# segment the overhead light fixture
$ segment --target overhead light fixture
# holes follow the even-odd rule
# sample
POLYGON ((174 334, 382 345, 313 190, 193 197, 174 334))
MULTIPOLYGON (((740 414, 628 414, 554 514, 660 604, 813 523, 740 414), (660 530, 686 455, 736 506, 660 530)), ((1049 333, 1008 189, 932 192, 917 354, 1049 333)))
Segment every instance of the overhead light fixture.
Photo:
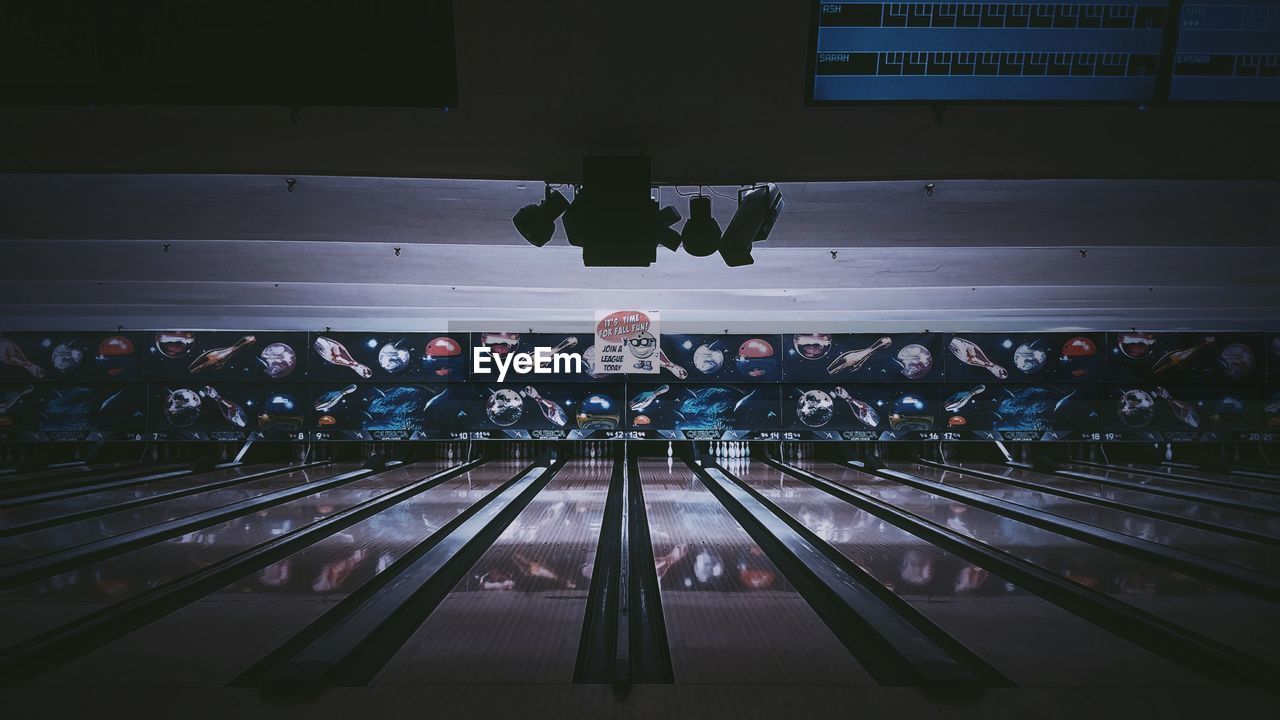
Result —
POLYGON ((751 252, 754 243, 763 241, 767 238, 784 206, 782 194, 774 182, 750 187, 739 192, 739 205, 723 234, 719 246, 721 255, 727 265, 734 267, 753 263, 751 252))
POLYGON ((534 246, 541 247, 551 241, 555 228, 555 222, 569 207, 569 201, 558 191, 546 185, 543 199, 540 203, 527 205, 520 209, 513 217, 513 224, 524 239, 534 246))
POLYGON ((689 217, 681 232, 684 248, 687 253, 696 257, 704 257, 714 254, 719 248, 722 232, 718 223, 712 215, 712 205, 710 196, 698 195, 691 198, 689 202, 689 217))
MULTIPOLYGON (((672 251, 677 251, 682 241, 682 235, 672 227, 681 220, 680 212, 673 206, 665 206, 656 212, 656 242, 672 251)), ((656 201, 654 205, 656 210, 658 204, 656 201)))

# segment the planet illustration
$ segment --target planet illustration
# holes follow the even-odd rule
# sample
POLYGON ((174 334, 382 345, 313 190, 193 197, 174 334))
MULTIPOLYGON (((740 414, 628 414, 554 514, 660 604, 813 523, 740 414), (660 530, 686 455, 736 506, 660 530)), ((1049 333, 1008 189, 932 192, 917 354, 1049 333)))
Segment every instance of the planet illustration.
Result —
POLYGON ((1209 418, 1212 426, 1218 431, 1231 432, 1240 432, 1248 430, 1248 420, 1246 404, 1242 399, 1232 395, 1227 395, 1220 398, 1214 403, 1212 413, 1209 418))
POLYGON ((1015 350, 1013 357, 1014 366, 1025 374, 1035 374, 1043 369, 1047 360, 1047 354, 1042 350, 1036 348, 1031 344, 1024 343, 1015 350))
POLYGON ((913 393, 908 393, 900 396, 893 401, 889 418, 890 424, 894 430, 911 431, 923 431, 931 429, 934 421, 933 414, 928 402, 920 396, 913 393))
POLYGON ((303 415, 300 404, 292 395, 281 393, 275 393, 267 396, 260 409, 258 419, 259 428, 264 432, 293 434, 302 431, 303 415))
POLYGON ((900 371, 904 377, 913 380, 919 379, 927 375, 932 367, 932 354, 925 346, 918 344, 909 344, 902 347, 897 354, 896 361, 900 367, 900 371))
POLYGON ((1156 342, 1154 335, 1147 333, 1130 332, 1121 334, 1118 342, 1118 346, 1122 354, 1131 359, 1138 360, 1147 357, 1151 352, 1156 342))
POLYGON ((594 345, 590 345, 582 352, 582 361, 583 369, 585 373, 594 377, 596 376, 596 353, 594 345))
POLYGON ((1096 344, 1090 338, 1081 336, 1076 336, 1067 340, 1064 344, 1062 350, 1062 355, 1067 358, 1071 358, 1090 357, 1096 355, 1097 351, 1096 344))
POLYGON ((322 427, 326 427, 336 425, 337 421, 335 417, 331 415, 322 415, 317 418, 317 424, 322 427))
POLYGON ((507 427, 519 421, 523 414, 523 399, 516 391, 509 389, 501 389, 491 393, 486 404, 486 413, 491 422, 501 427, 507 427))
POLYGON ((464 358, 462 346, 455 339, 445 336, 435 338, 428 342, 424 350, 424 365, 429 373, 442 377, 459 374, 464 370, 464 358))
POLYGON ((166 420, 172 425, 179 428, 188 427, 194 424, 199 420, 201 413, 201 397, 195 390, 184 388, 168 392, 164 410, 166 420))
POLYGON ((1118 417, 1123 424, 1132 428, 1141 428, 1151 423, 1155 413, 1155 402, 1151 394, 1141 389, 1132 389, 1124 392, 1120 399, 1117 410, 1118 417))
POLYGON ((832 336, 828 334, 805 333, 793 335, 793 346, 798 355, 807 360, 819 360, 823 358, 830 352, 832 345, 832 336))
POLYGON ((123 374, 134 364, 134 343, 125 336, 116 335, 105 338, 99 343, 98 352, 95 361, 108 375, 115 376, 123 374))
MULTIPOLYGON (((584 398, 576 418, 579 429, 586 431, 607 430, 616 429, 620 421, 620 414, 618 406, 612 397, 599 393, 593 393, 584 398)), ((636 425, 647 424, 649 419, 643 415, 639 415, 633 420, 636 425)))
POLYGON ((293 348, 287 344, 277 342, 265 346, 259 354, 258 360, 262 365, 267 376, 273 379, 281 379, 291 374, 297 368, 297 355, 293 348))
POLYGON ((380 349, 378 355, 378 365, 388 373, 399 373, 406 369, 410 362, 410 352, 398 346, 398 343, 386 343, 380 349))
POLYGON ((1235 343, 1227 346, 1220 352, 1218 360, 1226 377, 1235 381, 1249 376, 1254 370, 1256 366, 1255 355, 1247 345, 1240 343, 1235 343))
POLYGON ((195 341, 194 335, 190 332, 180 331, 156 332, 154 343, 157 350, 166 357, 176 359, 188 355, 194 347, 195 341))
POLYGON ((777 361, 773 346, 766 340, 759 338, 753 338, 742 343, 738 351, 737 368, 742 375, 754 378, 762 377, 770 374, 775 370, 777 361))
POLYGON ((84 354, 83 350, 76 346, 74 341, 60 343, 54 347, 51 353, 51 361, 54 368, 60 372, 67 373, 73 371, 82 364, 84 354))
POLYGON ((815 389, 803 392, 797 400, 796 415, 801 422, 810 427, 823 427, 832 419, 834 412, 834 402, 832 396, 824 391, 815 389))
POLYGON ((693 355, 693 367, 703 374, 712 375, 720 371, 724 362, 724 352, 720 349, 715 347, 716 343, 704 344, 698 346, 693 355))

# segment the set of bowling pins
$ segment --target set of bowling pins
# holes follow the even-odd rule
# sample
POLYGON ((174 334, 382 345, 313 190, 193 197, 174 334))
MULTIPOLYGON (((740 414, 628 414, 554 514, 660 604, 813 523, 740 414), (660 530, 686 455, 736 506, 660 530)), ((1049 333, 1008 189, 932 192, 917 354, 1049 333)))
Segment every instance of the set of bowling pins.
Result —
POLYGON ((807 458, 811 458, 814 454, 814 443, 808 442, 792 442, 782 444, 782 454, 784 460, 801 460, 807 458))
POLYGON ((600 441, 575 441, 572 446, 573 454, 578 457, 593 458, 612 457, 612 443, 600 441))
POLYGON ((539 453, 539 443, 530 441, 502 441, 498 448, 497 457, 521 460, 535 458, 539 453))
POLYGON ((450 460, 462 460, 466 455, 466 443, 460 442, 448 442, 444 443, 435 443, 435 456, 439 458, 444 458, 450 460))
POLYGON ((751 452, 750 443, 743 441, 713 441, 710 446, 709 450, 711 455, 717 458, 726 458, 730 459, 747 458, 751 456, 751 452))

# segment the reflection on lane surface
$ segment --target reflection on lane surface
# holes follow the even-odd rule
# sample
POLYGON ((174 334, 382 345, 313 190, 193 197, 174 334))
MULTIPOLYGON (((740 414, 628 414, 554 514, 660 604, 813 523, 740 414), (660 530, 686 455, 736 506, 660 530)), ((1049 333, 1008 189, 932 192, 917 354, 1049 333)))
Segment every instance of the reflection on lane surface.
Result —
POLYGON ((1235 489, 1164 477, 1157 477, 1116 469, 1108 469, 1067 463, 1061 466, 1061 470, 1074 473, 1118 480, 1150 487, 1154 489, 1163 489, 1245 504, 1271 510, 1280 510, 1280 496, 1235 489))
MULTIPOLYGON (((33 681, 45 685, 130 685, 223 686, 355 591, 526 466, 512 462, 491 462, 444 482, 348 527, 185 607, 33 681)), ((420 472, 405 481, 431 474, 420 472)))
POLYGON ((1046 530, 846 467, 828 463, 805 463, 801 466, 823 477, 898 506, 917 515, 1019 557, 1189 629, 1273 662, 1280 657, 1280 615, 1275 605, 1241 595, 1158 566, 1062 536, 1046 530))
MULTIPOLYGON (((283 463, 245 466, 161 480, 136 486, 106 490, 0 511, 0 527, 8 527, 40 521, 76 512, 105 508, 115 504, 151 497, 164 493, 279 469, 283 463)), ((322 472, 324 467, 316 467, 311 472, 322 472)))
MULTIPOLYGON (((892 469, 1007 501, 1131 536, 1135 538, 1168 546, 1264 572, 1280 575, 1280 552, 1274 547, 1173 523, 1005 484, 987 479, 919 464, 896 463, 889 465, 892 469)), ((1053 484, 1053 478, 1043 479, 1039 482, 1053 484)))
POLYGON ((493 684, 572 683, 572 679, 613 463, 603 459, 577 460, 566 465, 514 520, 373 680, 374 685, 395 685, 473 683, 478 676, 493 684))
POLYGON ((641 460, 640 471, 649 529, 660 587, 662 607, 676 683, 870 685, 874 682, 747 533, 681 461, 641 460))
POLYGON ((830 494, 760 462, 722 461, 726 468, 915 607, 920 612, 1020 685, 1139 685, 1205 682, 1199 677, 1052 604, 830 494))
MULTIPOLYGON (((400 485, 439 471, 441 463, 419 463, 402 468, 396 468, 254 513, 212 525, 8 591, 0 593, 0 610, 5 618, 23 618, 22 623, 8 622, 0 628, 0 646, 7 646, 198 569, 260 543, 355 505, 400 485)), ((334 466, 326 476, 340 474, 344 468, 334 466)))
POLYGON ((0 541, 0 557, 7 562, 13 562, 100 540, 181 517, 255 497, 284 488, 301 485, 360 468, 358 462, 296 471, 221 489, 112 513, 83 520, 20 534, 0 541))

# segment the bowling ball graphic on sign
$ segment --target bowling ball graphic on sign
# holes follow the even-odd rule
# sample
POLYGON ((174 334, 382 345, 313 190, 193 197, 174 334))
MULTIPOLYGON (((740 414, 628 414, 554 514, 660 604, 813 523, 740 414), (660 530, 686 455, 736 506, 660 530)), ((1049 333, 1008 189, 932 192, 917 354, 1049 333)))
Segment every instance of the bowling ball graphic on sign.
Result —
POLYGON ((440 336, 429 341, 425 347, 423 363, 428 372, 439 377, 445 377, 460 374, 464 368, 464 361, 463 350, 460 344, 452 338, 445 336, 440 336))
POLYGON ((297 356, 295 350, 286 343, 275 342, 268 345, 260 352, 258 360, 267 376, 273 379, 279 379, 289 376, 297 367, 297 356))
POLYGON ((584 431, 611 430, 616 429, 620 421, 620 414, 617 404, 612 397, 599 393, 592 393, 583 400, 576 418, 579 429, 584 431))
POLYGON ((1224 348, 1219 355, 1218 361, 1225 376, 1232 380, 1239 380, 1247 377, 1253 373, 1256 363, 1254 353, 1247 345, 1240 343, 1234 343, 1224 348))
POLYGON ((752 338, 742 343, 738 351, 737 368, 742 375, 747 377, 756 378, 767 376, 776 372, 777 362, 773 346, 766 340, 759 338, 752 338))
POLYGON ((519 421, 523 414, 523 399, 519 393, 510 389, 501 389, 491 393, 486 403, 486 414, 493 423, 501 427, 508 427, 519 421))
POLYGON ((932 368, 932 353, 922 345, 913 343, 903 346, 897 354, 896 361, 900 368, 901 374, 908 379, 915 380, 926 376, 932 368))
POLYGON ((909 393, 900 396, 893 401, 891 414, 889 418, 890 424, 894 430, 907 431, 925 431, 931 429, 933 424, 933 412, 928 402, 921 396, 914 393, 909 393))
POLYGON ((196 423, 200 419, 202 399, 196 391, 186 388, 182 388, 169 392, 164 408, 165 419, 172 425, 179 428, 188 427, 196 423))
POLYGON ((832 396, 821 390, 810 390, 803 393, 797 400, 796 413, 797 417, 801 422, 810 427, 823 427, 832 419, 834 412, 834 402, 832 396))
POLYGON ((702 374, 713 375, 721 370, 725 359, 723 350, 717 347, 718 343, 702 344, 693 352, 693 367, 702 374))
POLYGON ((105 338, 99 344, 98 353, 95 359, 96 364, 109 376, 118 376, 124 374, 132 368, 136 361, 133 342, 124 336, 117 335, 105 338))
POLYGON ((1124 392, 1118 404, 1117 414, 1121 422, 1128 427, 1135 428, 1145 427, 1153 420, 1155 413, 1155 401, 1151 394, 1141 389, 1132 389, 1124 392))
POLYGON ((793 347, 799 356, 807 360, 820 360, 830 353, 832 345, 832 336, 828 334, 802 333, 793 336, 793 347))

